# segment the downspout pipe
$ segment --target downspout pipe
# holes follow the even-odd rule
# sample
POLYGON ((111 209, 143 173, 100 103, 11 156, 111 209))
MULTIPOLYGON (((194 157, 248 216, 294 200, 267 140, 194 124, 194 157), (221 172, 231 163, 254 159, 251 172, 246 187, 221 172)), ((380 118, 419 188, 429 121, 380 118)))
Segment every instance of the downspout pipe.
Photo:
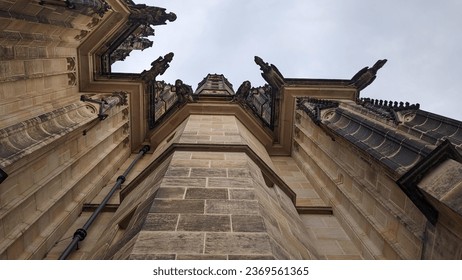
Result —
POLYGON ((150 149, 150 145, 145 145, 139 152, 136 157, 122 175, 118 176, 116 183, 114 185, 110 191, 105 197, 98 207, 89 218, 82 228, 77 229, 74 234, 71 242, 59 258, 59 260, 65 260, 72 252, 77 246, 79 241, 83 241, 87 235, 87 231, 100 213, 104 208, 112 196, 115 192, 125 181, 128 174, 135 165, 150 149))

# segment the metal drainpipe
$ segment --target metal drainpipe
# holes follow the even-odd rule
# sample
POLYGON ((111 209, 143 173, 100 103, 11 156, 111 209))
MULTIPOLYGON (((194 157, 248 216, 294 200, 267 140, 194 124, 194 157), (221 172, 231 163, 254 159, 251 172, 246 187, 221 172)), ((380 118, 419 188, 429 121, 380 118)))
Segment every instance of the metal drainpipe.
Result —
POLYGON ((114 193, 121 185, 126 179, 126 177, 131 170, 140 158, 144 156, 150 149, 150 145, 145 145, 139 152, 136 157, 122 175, 119 176, 114 186, 113 187, 87 221, 82 228, 77 229, 74 234, 71 242, 59 258, 59 260, 65 260, 70 254, 78 244, 78 242, 84 240, 87 234, 88 229, 94 221, 99 214, 104 208, 114 193))

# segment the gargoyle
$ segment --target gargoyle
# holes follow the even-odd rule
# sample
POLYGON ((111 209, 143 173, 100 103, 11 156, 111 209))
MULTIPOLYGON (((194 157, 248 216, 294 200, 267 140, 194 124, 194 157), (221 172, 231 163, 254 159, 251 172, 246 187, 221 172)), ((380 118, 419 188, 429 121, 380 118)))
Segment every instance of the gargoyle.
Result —
POLYGON ((358 91, 362 90, 372 83, 376 78, 377 71, 387 62, 387 59, 381 59, 383 60, 378 60, 371 68, 367 67, 365 67, 352 77, 352 78, 349 85, 354 86, 356 87, 358 91))
POLYGON ((146 82, 155 81, 156 77, 163 74, 169 66, 169 64, 172 60, 174 55, 171 51, 163 57, 161 56, 157 59, 151 63, 151 67, 150 70, 145 70, 139 75, 141 75, 141 79, 146 82))
POLYGON ((281 88, 284 84, 285 83, 284 78, 280 71, 279 71, 277 67, 272 64, 271 65, 263 61, 260 57, 256 56, 255 55, 254 60, 258 66, 259 65, 263 73, 261 74, 265 81, 272 87, 277 90, 281 88))

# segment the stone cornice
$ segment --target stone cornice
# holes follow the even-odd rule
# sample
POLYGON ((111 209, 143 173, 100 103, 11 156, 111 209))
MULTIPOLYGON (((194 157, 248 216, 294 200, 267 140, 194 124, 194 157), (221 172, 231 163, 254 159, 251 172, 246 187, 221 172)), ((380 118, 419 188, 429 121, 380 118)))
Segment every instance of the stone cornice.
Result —
POLYGON ((296 194, 273 170, 265 161, 258 156, 256 152, 251 149, 248 145, 236 144, 193 144, 173 143, 159 155, 135 178, 121 191, 120 196, 121 201, 135 188, 157 167, 166 159, 172 155, 176 151, 203 152, 225 152, 244 153, 255 163, 260 167, 262 174, 281 189, 291 200, 296 205, 296 194))
POLYGON ((4 168, 9 166, 27 155, 31 154, 36 151, 56 140, 96 119, 96 109, 93 107, 80 103, 74 103, 64 107, 14 125, 0 130, 1 155, 0 160, 0 167, 4 168))

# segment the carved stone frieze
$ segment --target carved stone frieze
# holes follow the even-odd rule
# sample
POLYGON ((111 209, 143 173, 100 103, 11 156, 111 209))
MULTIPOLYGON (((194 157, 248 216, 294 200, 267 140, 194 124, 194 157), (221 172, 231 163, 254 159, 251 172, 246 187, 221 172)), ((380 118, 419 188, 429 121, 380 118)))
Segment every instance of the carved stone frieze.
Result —
POLYGON ((95 109, 91 106, 86 105, 82 103, 75 103, 64 107, 22 122, 16 124, 12 126, 0 129, 0 145, 3 149, 0 149, 0 168, 6 167, 17 161, 27 155, 49 144, 59 138, 95 119, 95 109))
POLYGON ((410 120, 417 109, 421 108, 419 104, 411 104, 408 102, 402 102, 381 100, 375 99, 365 98, 361 98, 358 102, 361 106, 367 109, 374 114, 384 119, 393 121, 393 123, 398 124, 405 120, 403 119, 410 120), (403 117, 406 116, 406 118, 403 117))
POLYGON ((129 22, 137 22, 141 24, 148 25, 161 25, 166 24, 166 20, 172 22, 176 20, 176 14, 171 12, 167 13, 165 8, 156 7, 150 6, 143 4, 137 4, 133 5, 129 5, 132 12, 129 17, 129 22))
POLYGON ((149 128, 151 129, 161 122, 166 116, 175 111, 175 110, 189 102, 195 102, 193 95, 192 87, 190 85, 184 84, 182 80, 178 79, 174 85, 166 83, 163 81, 155 81, 154 85, 148 87, 149 104, 148 109, 148 120, 149 128))
POLYGON ((63 7, 83 14, 90 15, 96 14, 103 18, 105 13, 111 9, 111 6, 104 0, 39 0, 39 5, 47 5, 63 7))
POLYGON ((330 120, 336 112, 332 110, 322 113, 322 111, 326 109, 335 108, 339 106, 339 103, 334 101, 318 99, 314 98, 307 97, 305 98, 297 98, 297 108, 303 111, 308 114, 308 115, 315 123, 319 125, 322 120, 330 120))
POLYGON ((95 98, 93 98, 93 95, 81 95, 81 101, 97 104, 99 104, 99 109, 98 116, 100 120, 105 120, 108 116, 108 111, 112 108, 116 106, 124 106, 128 104, 127 92, 121 91, 117 91, 119 92, 114 92, 110 95, 106 95, 95 98))

